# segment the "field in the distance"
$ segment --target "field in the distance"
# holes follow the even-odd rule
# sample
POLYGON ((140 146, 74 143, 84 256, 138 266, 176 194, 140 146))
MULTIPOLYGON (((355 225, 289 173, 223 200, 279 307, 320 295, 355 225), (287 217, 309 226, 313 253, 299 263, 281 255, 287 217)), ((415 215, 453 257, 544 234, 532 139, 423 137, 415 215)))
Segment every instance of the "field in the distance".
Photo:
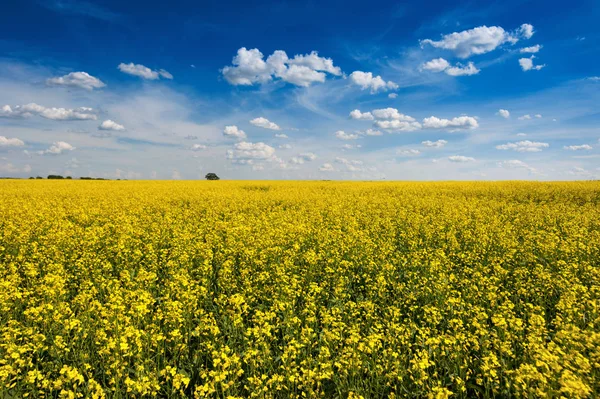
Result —
POLYGON ((600 394, 600 183, 351 183, 329 182, 224 182, 0 181, 0 397, 100 397, 331 398, 434 397, 593 397, 600 394))

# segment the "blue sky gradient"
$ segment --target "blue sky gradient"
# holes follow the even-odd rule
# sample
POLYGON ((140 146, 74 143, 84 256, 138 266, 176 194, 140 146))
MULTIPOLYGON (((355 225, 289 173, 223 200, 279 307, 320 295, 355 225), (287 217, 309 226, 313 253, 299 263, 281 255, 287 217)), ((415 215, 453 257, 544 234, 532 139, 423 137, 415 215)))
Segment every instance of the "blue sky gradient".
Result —
POLYGON ((212 171, 227 179, 262 179, 475 180, 520 179, 563 180, 600 178, 600 27, 600 4, 596 1, 549 2, 545 1, 452 2, 211 2, 173 1, 169 2, 41 0, 37 1, 8 1, 0 15, 0 176, 23 177, 56 173, 78 176, 138 179, 197 179, 212 171))

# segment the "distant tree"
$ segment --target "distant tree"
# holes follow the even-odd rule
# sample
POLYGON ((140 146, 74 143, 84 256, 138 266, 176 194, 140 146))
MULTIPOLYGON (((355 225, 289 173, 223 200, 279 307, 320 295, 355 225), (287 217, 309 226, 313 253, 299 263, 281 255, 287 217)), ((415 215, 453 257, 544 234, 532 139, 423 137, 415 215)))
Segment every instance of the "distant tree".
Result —
POLYGON ((33 177, 29 177, 29 179, 36 179, 33 177))
POLYGON ((208 180, 220 180, 220 178, 214 173, 209 173, 207 174, 206 174, 205 178, 208 180))
POLYGON ((37 176, 36 179, 43 179, 43 177, 39 176, 37 176))
POLYGON ((66 179, 72 179, 72 177, 71 176, 67 176, 66 179))
POLYGON ((64 179, 64 177, 60 175, 48 175, 47 179, 64 179))

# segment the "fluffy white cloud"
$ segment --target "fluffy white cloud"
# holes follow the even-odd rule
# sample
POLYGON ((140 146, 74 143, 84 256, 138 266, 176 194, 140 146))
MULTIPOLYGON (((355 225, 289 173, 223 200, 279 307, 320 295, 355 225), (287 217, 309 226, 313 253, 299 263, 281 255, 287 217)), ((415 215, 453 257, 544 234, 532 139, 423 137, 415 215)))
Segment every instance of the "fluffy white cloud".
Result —
POLYGON ((227 137, 233 137, 239 139, 245 139, 247 136, 245 132, 234 125, 229 125, 231 126, 226 126, 223 131, 223 135, 227 137))
POLYGON ((111 120, 104 120, 98 128, 100 130, 123 131, 124 131, 125 127, 111 120))
POLYGON ((576 145, 564 146, 563 148, 567 150, 575 151, 584 150, 592 150, 593 148, 593 147, 587 144, 582 144, 584 145, 576 145))
POLYGON ((447 141, 445 140, 440 140, 442 139, 435 141, 426 140, 428 141, 423 141, 421 144, 425 146, 425 147, 440 148, 444 147, 447 143, 447 141))
POLYGON ((49 108, 33 103, 12 107, 8 105, 3 106, 0 110, 0 117, 29 117, 36 115, 47 119, 64 121, 65 120, 96 120, 97 117, 92 108, 82 107, 74 109, 56 108, 49 108))
POLYGON ((521 48, 519 51, 521 53, 538 53, 541 49, 543 46, 538 44, 533 46, 521 48))
POLYGON ((440 129, 449 129, 453 130, 466 129, 474 129, 479 126, 477 120, 473 117, 467 116, 463 116, 457 117, 450 119, 442 119, 433 116, 423 119, 423 128, 440 129))
POLYGON ((363 147, 359 144, 354 145, 352 144, 343 144, 342 147, 345 150, 350 150, 357 149, 363 147))
POLYGON ((443 35, 440 41, 428 39, 420 41, 421 46, 428 44, 436 48, 451 50, 460 58, 467 58, 472 55, 484 54, 494 50, 501 45, 507 42, 514 44, 518 41, 518 38, 503 29, 502 27, 494 26, 489 27, 485 26, 481 26, 469 30, 443 35))
POLYGON ((0 148, 3 147, 9 147, 24 146, 24 142, 21 140, 17 138, 8 138, 4 136, 0 136, 0 148))
POLYGON ((475 158, 463 156, 461 155, 454 155, 456 156, 452 156, 448 157, 448 160, 452 162, 462 163, 469 162, 474 162, 475 160, 475 158))
POLYGON ((522 37, 526 39, 530 39, 533 35, 535 33, 534 31, 534 27, 530 24, 522 24, 517 30, 518 34, 522 37))
POLYGON ((363 162, 359 160, 349 160, 345 158, 340 157, 336 157, 335 160, 336 163, 339 163, 345 166, 347 170, 354 172, 361 171, 363 170, 362 166, 363 162))
POLYGON ((380 131, 372 129, 368 129, 363 132, 360 132, 360 134, 368 136, 380 136, 384 134, 380 131))
POLYGON ((314 160, 318 157, 313 153, 302 153, 290 159, 290 163, 295 164, 304 164, 305 162, 309 162, 314 160))
POLYGON ((159 79, 159 72, 151 70, 151 69, 143 65, 130 63, 128 64, 122 63, 118 65, 118 69, 122 72, 131 75, 140 77, 144 79, 150 80, 154 80, 159 79))
POLYGON ((534 142, 527 140, 516 142, 511 142, 501 145, 496 146, 496 149, 503 150, 513 150, 519 152, 539 152, 543 150, 543 148, 548 148, 550 144, 542 142, 534 142))
POLYGON ((72 151, 76 149, 75 147, 68 143, 66 142, 60 141, 58 142, 54 142, 52 146, 51 146, 47 149, 42 151, 38 151, 39 156, 40 155, 49 154, 56 155, 60 154, 65 151, 72 151))
POLYGON ((203 150, 207 148, 206 145, 200 144, 194 144, 189 148, 193 151, 198 151, 203 150))
POLYGON ((536 119, 537 117, 538 119, 543 117, 542 116, 541 114, 536 114, 534 115, 536 119))
POLYGON ((497 114, 506 119, 508 119, 510 116, 510 112, 507 110, 503 109, 499 109, 497 113, 497 114))
POLYGON ((335 134, 336 138, 340 139, 341 140, 355 140, 359 138, 359 137, 357 134, 347 133, 343 131, 339 130, 341 131, 336 131, 335 134))
POLYGON ((274 130, 281 130, 281 128, 276 124, 263 117, 257 117, 257 118, 250 120, 250 123, 255 126, 267 129, 274 130))
POLYGON ((393 99, 397 98, 398 96, 398 94, 396 93, 390 93, 389 95, 388 93, 388 98, 393 99))
POLYGON ((351 111, 349 115, 351 119, 360 120, 372 120, 374 119, 373 115, 369 112, 361 113, 361 111, 357 109, 351 111))
POLYGON ((451 76, 469 76, 474 75, 479 73, 481 71, 472 63, 474 62, 469 62, 465 67, 460 63, 453 67, 447 68, 444 72, 451 76))
POLYGON ((518 120, 528 120, 532 119, 530 115, 529 114, 525 114, 525 115, 518 117, 518 120))
POLYGON ((332 164, 328 163, 323 163, 319 168, 320 171, 329 172, 335 171, 335 169, 332 164))
POLYGON ((398 155, 405 156, 415 156, 420 154, 422 153, 418 150, 414 149, 406 149, 404 150, 400 150, 396 151, 397 156, 398 155))
POLYGON ((257 49, 248 49, 241 47, 233 58, 231 66, 224 67, 221 72, 227 81, 233 85, 252 85, 256 83, 261 84, 271 81, 275 77, 292 84, 303 87, 307 87, 316 82, 324 82, 327 73, 337 76, 341 75, 340 67, 334 67, 332 59, 320 57, 316 51, 306 55, 297 55, 291 60, 283 50, 277 50, 265 60, 263 54, 257 49))
POLYGON ((277 138, 284 139, 288 139, 289 137, 285 134, 275 134, 276 139, 277 138))
POLYGON ((413 131, 421 129, 422 125, 418 122, 411 122, 399 120, 377 120, 373 125, 377 127, 382 129, 400 131, 413 131))
POLYGON ((106 86, 102 81, 97 78, 92 76, 85 72, 72 72, 68 74, 61 77, 50 78, 46 80, 46 84, 50 86, 56 86, 77 87, 82 88, 88 90, 98 89, 106 86))
POLYGON ((374 77, 372 73, 370 72, 355 71, 350 74, 350 79, 352 83, 361 87, 361 90, 370 89, 370 93, 376 93, 380 91, 394 90, 400 87, 395 83, 391 81, 385 81, 379 76, 374 77))
POLYGON ((421 65, 421 70, 425 70, 437 73, 444 72, 451 76, 468 76, 477 74, 481 71, 471 62, 470 62, 465 66, 459 63, 455 66, 451 66, 449 62, 443 58, 436 58, 438 59, 433 59, 421 65))
POLYGON ((278 148, 283 149, 290 149, 293 147, 289 144, 281 144, 283 145, 279 145, 278 148))
POLYGON ((255 160, 273 160, 275 157, 275 149, 272 147, 262 142, 254 143, 246 142, 235 143, 233 150, 227 150, 226 154, 226 158, 238 163, 245 164, 251 164, 255 160))
POLYGON ((409 122, 413 122, 416 120, 412 117, 401 113, 395 108, 386 108, 384 109, 376 109, 372 111, 372 115, 379 120, 395 120, 409 122))
POLYGON ((540 70, 546 66, 545 64, 535 65, 533 63, 533 59, 536 57, 532 55, 530 58, 523 58, 519 59, 519 64, 521 67, 523 71, 536 70, 540 70))

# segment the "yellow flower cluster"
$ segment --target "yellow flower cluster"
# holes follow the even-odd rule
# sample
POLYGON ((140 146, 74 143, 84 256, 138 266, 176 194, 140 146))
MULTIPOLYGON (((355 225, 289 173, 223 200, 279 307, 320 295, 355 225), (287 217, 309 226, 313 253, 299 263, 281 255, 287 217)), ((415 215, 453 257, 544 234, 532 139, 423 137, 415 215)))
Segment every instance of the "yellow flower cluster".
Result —
POLYGON ((191 182, 41 181, 0 181, 0 398, 60 398, 397 398, 540 397, 591 398, 600 396, 600 184, 596 182, 564 183, 505 182, 501 183, 191 182))

